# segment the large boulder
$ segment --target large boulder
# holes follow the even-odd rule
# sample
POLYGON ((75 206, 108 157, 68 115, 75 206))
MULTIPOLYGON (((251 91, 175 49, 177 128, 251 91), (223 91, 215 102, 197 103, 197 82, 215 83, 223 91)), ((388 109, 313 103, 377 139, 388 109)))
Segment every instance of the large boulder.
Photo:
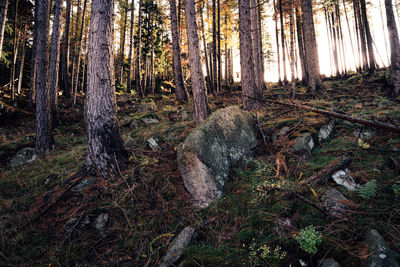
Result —
POLYGON ((10 161, 10 166, 12 167, 16 167, 21 166, 25 164, 33 161, 37 158, 37 154, 35 149, 33 148, 26 147, 17 152, 17 153, 10 161))
POLYGON ((239 161, 245 158, 252 156, 257 144, 253 118, 252 114, 235 106, 231 106, 220 110, 214 113, 201 125, 194 130, 178 148, 178 165, 186 188, 201 206, 207 206, 213 201, 221 197, 227 180, 230 168, 239 161))
POLYGON ((346 204, 348 201, 338 190, 334 189, 329 189, 322 197, 322 203, 326 211, 333 217, 340 217, 344 215, 345 215, 347 209, 349 208, 347 204, 346 204))

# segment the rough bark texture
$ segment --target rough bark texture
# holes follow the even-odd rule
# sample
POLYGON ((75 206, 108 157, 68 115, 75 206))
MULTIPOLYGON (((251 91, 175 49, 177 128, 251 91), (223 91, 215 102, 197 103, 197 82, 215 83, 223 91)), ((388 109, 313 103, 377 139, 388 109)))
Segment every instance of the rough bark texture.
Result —
POLYGON ((206 73, 207 77, 206 78, 207 86, 208 90, 211 90, 212 84, 211 85, 211 80, 210 67, 208 57, 208 52, 205 35, 205 29, 203 15, 203 11, 205 3, 204 1, 202 7, 202 8, 200 16, 201 26, 202 37, 204 50, 205 63, 206 67, 206 73))
POLYGON ((48 26, 47 22, 48 18, 48 10, 49 0, 36 0, 34 5, 37 5, 37 15, 35 23, 37 26, 37 30, 35 33, 37 37, 36 51, 35 52, 37 65, 36 76, 36 134, 37 132, 36 141, 36 149, 38 154, 45 154, 52 148, 53 144, 52 138, 50 134, 50 114, 48 98, 48 85, 47 80, 48 68, 47 51, 48 47, 47 38, 48 26))
POLYGON ((0 10, 0 59, 2 55, 2 50, 4 37, 4 33, 7 17, 8 4, 8 0, 0 0, 1 1, 0 10))
MULTIPOLYGON (((29 106, 31 109, 34 105, 36 100, 36 73, 37 63, 36 59, 37 59, 36 55, 37 35, 37 23, 34 23, 33 36, 32 52, 31 59, 31 65, 30 80, 29 101, 29 106)), ((34 11, 34 21, 37 21, 38 5, 35 4, 34 11)))
POLYGON ((53 120, 52 121, 52 125, 53 127, 54 118, 56 117, 58 89, 59 73, 60 49, 60 18, 62 10, 62 0, 54 0, 54 18, 53 25, 51 42, 50 51, 50 63, 49 67, 50 87, 50 111, 52 115, 53 120))
POLYGON ((132 0, 131 5, 131 16, 130 33, 129 52, 129 56, 128 54, 129 60, 129 64, 127 86, 127 90, 129 94, 132 88, 132 84, 133 64, 133 53, 134 53, 133 49, 134 37, 133 33, 134 25, 134 0, 132 0))
POLYGON ((293 0, 290 0, 290 9, 289 13, 290 19, 290 59, 291 79, 291 98, 294 98, 295 96, 295 63, 294 44, 294 30, 293 11, 293 0))
POLYGON ((203 75, 202 70, 200 53, 199 46, 199 39, 197 30, 196 15, 195 5, 194 0, 185 0, 186 16, 186 23, 188 43, 189 57, 189 61, 191 77, 192 90, 193 94, 194 110, 194 123, 196 124, 200 123, 208 117, 209 113, 209 109, 205 92, 205 88, 203 75))
POLYGON ((118 76, 118 80, 121 85, 123 82, 124 63, 125 49, 126 31, 127 19, 127 15, 128 11, 127 2, 125 2, 124 4, 123 2, 124 8, 124 24, 121 30, 120 35, 121 33, 120 48, 119 59, 118 66, 118 70, 117 72, 118 76))
POLYGON ((61 86, 65 97, 70 98, 71 96, 71 92, 69 84, 68 74, 69 58, 69 35, 71 7, 71 1, 73 0, 67 0, 66 3, 66 12, 65 27, 64 31, 63 36, 61 60, 61 86))
POLYGON ((22 83, 23 79, 23 73, 25 60, 26 44, 27 37, 26 36, 26 28, 25 26, 24 36, 21 42, 21 57, 19 66, 19 70, 18 85, 17 90, 18 94, 21 94, 22 83))
POLYGON ((141 53, 141 33, 142 13, 142 0, 139 0, 138 22, 137 31, 137 39, 136 56, 136 60, 135 77, 136 89, 138 96, 138 97, 142 97, 141 79, 140 74, 140 65, 141 59, 140 61, 141 53))
POLYGON ((299 55, 301 66, 302 80, 305 81, 307 80, 305 68, 305 57, 304 53, 303 36, 302 23, 300 14, 299 9, 300 8, 296 7, 296 23, 297 35, 298 47, 299 55))
POLYGON ((212 61, 213 77, 213 88, 211 92, 212 93, 214 94, 218 89, 218 83, 217 78, 218 80, 217 60, 217 39, 216 20, 216 0, 212 0, 213 10, 213 12, 212 17, 213 15, 212 26, 213 37, 212 48, 213 57, 212 61))
POLYGON ((281 38, 282 56, 283 74, 284 77, 283 78, 284 83, 287 84, 287 79, 286 60, 286 51, 284 28, 284 20, 283 11, 282 0, 278 0, 279 2, 280 23, 281 27, 281 38))
POLYGON ((315 93, 317 89, 321 86, 322 80, 321 82, 318 54, 315 33, 313 17, 312 2, 311 0, 302 0, 303 22, 304 47, 305 49, 305 61, 307 77, 307 84, 311 92, 311 93, 315 93))
POLYGON ((250 4, 248 0, 239 0, 239 26, 240 48, 241 81, 242 87, 242 94, 243 108, 247 110, 255 110, 259 108, 258 97, 259 97, 255 82, 254 66, 253 61, 251 32, 250 13, 250 4))
POLYGON ((400 55, 399 50, 400 52, 399 38, 396 24, 393 9, 392 0, 385 0, 386 16, 389 35, 390 48, 391 52, 390 57, 391 55, 391 76, 393 87, 393 96, 400 96, 400 55))
POLYGON ((251 12, 250 10, 251 20, 251 28, 252 42, 252 46, 254 65, 255 76, 256 80, 255 80, 258 92, 258 94, 261 94, 263 89, 263 81, 261 64, 260 59, 260 53, 261 53, 259 45, 259 37, 260 39, 258 28, 259 28, 258 21, 259 23, 258 16, 258 10, 256 2, 256 0, 252 0, 250 1, 251 7, 251 12))
POLYGON ((119 175, 119 169, 124 167, 126 155, 120 135, 117 122, 116 109, 115 88, 113 70, 113 52, 112 48, 113 26, 113 0, 93 0, 91 8, 88 60, 88 82, 85 106, 85 122, 87 134, 87 144, 88 150, 87 167, 91 172, 105 177, 119 175))
POLYGON ((373 43, 372 36, 370 30, 369 23, 367 17, 366 5, 365 0, 360 0, 361 5, 362 19, 363 21, 366 38, 368 50, 369 66, 369 71, 375 71, 376 67, 376 62, 374 53, 373 48, 373 43))
POLYGON ((276 4, 275 0, 274 0, 274 4, 273 2, 274 8, 274 12, 275 30, 275 37, 277 49, 277 54, 278 72, 278 80, 280 84, 281 82, 281 63, 280 54, 279 39, 278 22, 278 14, 276 8, 276 4))
POLYGON ((176 97, 179 102, 182 103, 188 100, 188 96, 184 86, 181 63, 179 40, 177 22, 177 17, 176 0, 170 0, 170 6, 171 28, 172 41, 173 51, 174 74, 176 90, 176 97))

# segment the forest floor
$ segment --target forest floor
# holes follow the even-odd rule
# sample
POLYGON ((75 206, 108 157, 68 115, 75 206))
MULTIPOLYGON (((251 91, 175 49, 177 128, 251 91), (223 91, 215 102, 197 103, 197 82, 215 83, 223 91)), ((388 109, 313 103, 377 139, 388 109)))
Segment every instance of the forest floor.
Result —
MULTIPOLYGON (((380 129, 370 129, 362 125, 339 120, 330 139, 317 145, 309 158, 301 158, 291 152, 292 140, 304 132, 317 133, 319 128, 330 121, 326 116, 282 106, 267 104, 258 113, 262 133, 271 136, 285 126, 292 128, 291 133, 273 142, 264 143, 259 132, 259 144, 256 157, 250 162, 233 170, 224 197, 205 209, 197 208, 184 188, 182 179, 177 167, 176 148, 194 128, 191 118, 192 104, 178 105, 173 95, 164 94, 145 98, 146 102, 154 102, 157 108, 146 112, 137 112, 141 101, 122 95, 117 96, 121 134, 131 153, 128 168, 121 171, 121 176, 113 179, 91 179, 78 172, 85 163, 86 143, 83 121, 83 107, 67 108, 66 100, 61 98, 60 124, 54 129, 55 149, 32 162, 13 169, 8 162, 23 147, 34 147, 35 123, 34 114, 22 104, 0 118, 0 266, 25 265, 102 265, 157 266, 175 238, 184 227, 201 225, 195 238, 184 252, 180 266, 255 266, 259 265, 298 266, 300 258, 311 266, 317 266, 322 258, 333 257, 343 266, 362 266, 368 254, 364 241, 365 233, 370 228, 377 229, 395 252, 400 252, 400 207, 399 203, 400 173, 400 135, 380 129), (331 218, 310 204, 284 192, 264 190, 266 184, 297 185, 333 163, 344 158, 352 158, 350 172, 356 183, 363 184, 375 179, 378 187, 369 198, 362 197, 358 191, 351 192, 331 180, 325 183, 309 186, 300 195, 315 205, 321 203, 321 197, 329 188, 335 188, 349 199, 350 212, 339 218, 331 218), (294 237, 302 229, 311 225, 322 234, 322 241, 314 255, 304 252, 294 237), (354 132, 358 130, 371 131, 372 137, 361 142, 354 132), (288 228, 277 229, 277 222, 287 218, 292 222, 288 228), (73 188, 83 180, 90 184, 80 191, 73 188), (154 150, 148 144, 151 137, 159 144, 154 150), (98 227, 102 220, 106 216, 105 225, 98 227)), ((324 80, 324 90, 314 99, 307 98, 304 87, 298 85, 298 98, 301 103, 324 109, 333 109, 355 116, 400 124, 400 99, 390 99, 386 94, 385 71, 379 71, 373 76, 355 74, 347 78, 324 80)), ((212 112, 229 105, 241 105, 240 91, 232 91, 208 98, 212 112)), ((287 99, 288 88, 269 83, 265 97, 280 100, 287 99)))

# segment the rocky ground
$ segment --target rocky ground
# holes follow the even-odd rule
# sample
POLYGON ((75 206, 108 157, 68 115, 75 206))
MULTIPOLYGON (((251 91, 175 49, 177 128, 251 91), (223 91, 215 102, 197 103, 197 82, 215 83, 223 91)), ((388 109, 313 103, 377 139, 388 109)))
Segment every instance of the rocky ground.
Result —
MULTIPOLYGON (((1 107, 0 126, 0 265, 110 265, 149 266, 174 264, 182 266, 306 266, 375 266, 395 266, 399 260, 400 236, 400 137, 397 133, 331 118, 307 111, 265 103, 264 108, 253 115, 252 131, 256 139, 252 157, 236 157, 236 151, 226 159, 224 149, 218 150, 226 162, 201 159, 207 170, 217 167, 224 179, 219 200, 208 202, 205 209, 185 188, 177 158, 179 147, 195 128, 191 120, 192 104, 178 105, 170 95, 163 94, 140 101, 126 95, 118 95, 120 131, 131 154, 128 168, 121 171, 121 177, 110 179, 89 178, 79 171, 84 164, 85 148, 82 107, 71 109, 62 101, 59 122, 54 135, 56 148, 44 157, 37 157, 34 150, 34 115, 22 102, 13 107, 5 100, 1 107)), ((298 98, 303 104, 369 119, 400 125, 399 101, 386 96, 385 72, 381 71, 373 76, 355 75, 339 80, 324 81, 325 90, 315 99, 308 98, 300 84, 298 98)), ((240 91, 231 91, 209 99, 211 110, 215 111, 228 106, 240 105, 240 91)), ((287 89, 270 83, 265 98, 283 100, 288 96, 287 89)), ((205 137, 210 138, 215 130, 202 129, 205 137)), ((217 146, 235 147, 229 141, 217 146)), ((215 132, 232 126, 227 124, 215 132)))

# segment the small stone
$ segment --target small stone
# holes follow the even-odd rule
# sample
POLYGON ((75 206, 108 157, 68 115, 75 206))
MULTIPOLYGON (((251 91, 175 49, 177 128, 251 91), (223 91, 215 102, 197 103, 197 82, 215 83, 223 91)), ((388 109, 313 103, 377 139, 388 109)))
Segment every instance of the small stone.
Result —
POLYGON ((349 207, 344 202, 348 201, 338 190, 334 189, 330 189, 323 195, 321 199, 323 203, 323 205, 329 214, 333 216, 334 217, 339 217, 343 216, 346 212, 346 209, 349 207))
POLYGON ((142 102, 139 106, 138 111, 141 112, 149 112, 157 109, 157 105, 156 107, 155 103, 151 102, 142 102))
POLYGON ((12 167, 16 167, 21 166, 25 164, 33 161, 37 158, 37 154, 35 149, 33 148, 26 147, 17 152, 17 153, 10 161, 10 166, 12 167))
POLYGON ((313 148, 315 144, 311 133, 305 133, 301 136, 296 138, 295 141, 296 142, 293 148, 293 151, 298 154, 303 154, 310 155, 313 148))
POLYGON ((319 266, 322 267, 338 267, 340 266, 338 262, 337 262, 332 258, 326 258, 328 259, 324 259, 319 266))
POLYGON ((96 181, 96 179, 92 177, 92 178, 87 179, 83 180, 78 184, 71 189, 72 192, 80 192, 86 187, 92 184, 96 181))
POLYGON ((158 267, 167 267, 171 266, 176 262, 178 261, 182 254, 183 249, 189 244, 195 232, 195 229, 189 226, 183 229, 175 239, 173 244, 163 258, 161 263, 158 267))
POLYGON ((340 185, 344 186, 347 190, 352 191, 356 191, 359 186, 360 185, 356 184, 353 178, 349 173, 348 175, 348 170, 346 169, 347 170, 342 170, 338 171, 332 175, 333 180, 339 185, 340 185))
POLYGON ((330 120, 328 124, 321 127, 317 135, 318 137, 318 141, 320 142, 328 139, 332 133, 334 128, 335 122, 334 120, 330 120))
POLYGON ((104 229, 108 221, 109 217, 110 216, 106 213, 101 213, 95 220, 93 223, 93 226, 97 231, 102 232, 104 229))
POLYGON ((160 122, 159 120, 154 118, 149 117, 145 117, 140 120, 145 123, 147 125, 156 124, 160 122))
POLYGON ((390 248, 386 242, 376 229, 372 229, 367 232, 365 240, 368 246, 368 253, 369 255, 366 261, 366 267, 399 267, 399 265, 396 261, 394 257, 394 252, 390 248))
POLYGON ((274 141, 274 142, 280 138, 281 136, 285 135, 289 132, 290 128, 287 126, 286 126, 281 129, 280 130, 278 133, 273 135, 272 137, 272 141, 274 141))
POLYGON ((147 142, 148 146, 154 151, 157 150, 158 146, 159 146, 157 142, 156 138, 152 137, 148 139, 147 142))

